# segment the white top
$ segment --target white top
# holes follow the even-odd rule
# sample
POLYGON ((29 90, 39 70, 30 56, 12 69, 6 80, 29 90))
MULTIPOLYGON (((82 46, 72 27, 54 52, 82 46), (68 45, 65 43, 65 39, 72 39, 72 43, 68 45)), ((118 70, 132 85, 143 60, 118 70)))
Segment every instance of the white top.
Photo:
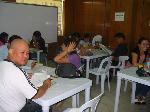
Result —
POLYGON ((24 74, 22 70, 15 66, 12 62, 2 61, 0 63, 0 69, 1 67, 0 74, 0 112, 18 112, 22 109, 26 102, 26 98, 29 99, 30 99, 37 93, 37 89, 27 80, 27 76, 24 74))
POLYGON ((98 35, 94 36, 94 38, 92 40, 92 45, 95 46, 95 42, 103 43, 102 42, 102 38, 104 38, 100 35, 98 35))

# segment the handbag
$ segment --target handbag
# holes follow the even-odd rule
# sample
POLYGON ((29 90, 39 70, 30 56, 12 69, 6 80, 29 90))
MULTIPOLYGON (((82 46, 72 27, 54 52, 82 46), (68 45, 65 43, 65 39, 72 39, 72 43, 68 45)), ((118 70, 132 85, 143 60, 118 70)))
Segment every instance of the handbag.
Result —
POLYGON ((76 66, 70 63, 61 63, 63 64, 58 64, 55 70, 55 74, 59 76, 59 77, 66 78, 78 78, 82 77, 81 72, 78 70, 76 66))
POLYGON ((150 75, 150 73, 144 70, 144 67, 142 67, 138 68, 138 70, 136 72, 136 74, 140 77, 149 77, 150 75))

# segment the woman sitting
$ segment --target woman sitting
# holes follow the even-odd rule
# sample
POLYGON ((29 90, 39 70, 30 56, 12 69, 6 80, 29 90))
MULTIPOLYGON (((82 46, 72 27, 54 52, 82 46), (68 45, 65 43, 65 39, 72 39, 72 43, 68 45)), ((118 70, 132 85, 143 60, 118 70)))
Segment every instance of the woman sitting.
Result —
POLYGON ((77 43, 74 39, 70 38, 66 38, 64 41, 64 42, 61 47, 62 50, 61 51, 54 59, 54 61, 60 64, 61 63, 70 63, 74 65, 78 68, 81 66, 81 62, 80 58, 76 52, 75 50, 76 50, 77 43))
POLYGON ((30 42, 30 52, 29 59, 32 60, 37 60, 38 56, 37 57, 37 52, 40 50, 42 50, 41 54, 40 52, 40 57, 39 61, 43 63, 45 65, 46 65, 47 51, 45 45, 45 40, 42 38, 41 33, 40 31, 36 31, 33 33, 32 40, 30 42))
MULTIPOLYGON (((148 55, 149 42, 148 39, 144 38, 140 38, 138 42, 138 44, 136 48, 134 48, 131 54, 130 59, 130 63, 134 66, 139 66, 141 64, 143 65, 146 61, 146 59, 148 55)), ((136 103, 141 104, 145 103, 145 99, 148 92, 150 88, 148 88, 150 87, 139 83, 137 83, 135 96, 136 96, 135 104, 136 103)))
MULTIPOLYGON (((54 59, 55 62, 59 64, 68 63, 70 63, 76 66, 77 69, 79 69, 81 65, 81 61, 79 56, 78 55, 76 51, 77 42, 76 39, 68 37, 69 38, 65 38, 63 44, 61 45, 61 49, 60 49, 56 52, 59 53, 54 59)), ((53 106, 53 111, 56 111, 61 112, 61 107, 63 103, 60 102, 58 103, 57 104, 53 106)))

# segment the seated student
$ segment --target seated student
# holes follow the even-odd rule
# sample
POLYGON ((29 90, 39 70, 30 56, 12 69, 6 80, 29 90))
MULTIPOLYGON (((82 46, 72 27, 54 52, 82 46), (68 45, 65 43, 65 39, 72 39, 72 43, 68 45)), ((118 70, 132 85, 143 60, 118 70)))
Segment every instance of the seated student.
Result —
POLYGON ((79 44, 80 48, 80 50, 79 54, 83 56, 88 55, 93 55, 91 51, 94 47, 92 46, 91 41, 91 34, 89 33, 85 33, 84 36, 84 38, 80 40, 79 44))
POLYGON ((8 34, 6 32, 2 32, 0 35, 0 46, 5 45, 7 43, 8 39, 8 34))
POLYGON ((91 43, 91 37, 90 33, 85 33, 83 37, 83 38, 80 39, 79 44, 80 47, 88 47, 91 43))
POLYGON ((5 59, 6 59, 8 52, 8 50, 7 45, 2 45, 0 48, 0 61, 4 60, 5 59))
POLYGON ((128 55, 128 50, 127 45, 125 41, 125 35, 123 33, 119 32, 115 34, 114 37, 116 40, 117 45, 118 45, 114 50, 112 54, 113 58, 112 61, 112 65, 114 65, 114 66, 118 64, 119 56, 124 56, 128 55))
POLYGON ((8 34, 4 32, 0 34, 0 61, 1 61, 5 59, 6 59, 8 51, 7 46, 8 34))
POLYGON ((92 44, 93 46, 97 46, 97 43, 99 46, 99 43, 102 43, 102 39, 103 37, 102 36, 98 34, 99 35, 95 35, 92 40, 92 44))
POLYGON ((47 52, 45 45, 45 40, 42 38, 41 33, 40 31, 36 31, 33 33, 32 40, 30 42, 30 46, 29 44, 30 48, 32 48, 34 49, 30 51, 29 59, 32 60, 36 60, 37 58, 37 52, 38 50, 42 50, 44 52, 40 53, 40 58, 41 56, 40 61, 40 62, 44 62, 45 58, 48 58, 46 57, 47 55, 46 56, 47 52))
POLYGON ((42 38, 41 33, 40 31, 36 31, 33 33, 32 40, 30 42, 30 48, 34 48, 38 50, 43 50, 43 52, 46 52, 45 42, 46 41, 42 38))
MULTIPOLYGON (((140 64, 144 64, 144 62, 145 62, 148 55, 149 42, 148 39, 147 39, 143 37, 141 37, 138 41, 137 45, 133 50, 131 53, 129 60, 132 65, 134 66, 138 66, 140 64)), ((135 97, 136 95, 135 103, 141 104, 145 103, 145 99, 147 94, 150 89, 150 87, 139 83, 138 82, 136 86, 136 90, 135 97)))
POLYGON ((16 39, 23 39, 19 36, 17 35, 13 35, 9 38, 7 46, 6 44, 0 47, 0 56, 1 54, 0 58, 1 56, 0 60, 2 60, 6 59, 8 54, 8 50, 10 46, 12 41, 16 39))
MULTIPOLYGON (((81 65, 81 61, 80 58, 75 50, 76 50, 77 42, 75 38, 73 37, 74 38, 70 37, 66 37, 65 39, 64 37, 64 41, 61 47, 61 49, 59 49, 59 51, 57 55, 54 59, 55 62, 59 64, 64 63, 70 63, 76 66, 77 69, 79 69, 81 65)), ((58 104, 54 105, 53 110, 57 112, 61 112, 61 108, 59 107, 63 104, 60 102, 58 104)))
POLYGON ((29 49, 28 45, 26 41, 22 39, 16 39, 12 41, 8 50, 8 55, 7 60, 1 61, 0 64, 0 69, 1 67, 0 74, 0 103, 0 112, 37 112, 37 109, 41 109, 41 107, 29 100, 27 99, 36 99, 42 97, 50 86, 51 86, 51 81, 48 79, 43 82, 43 85, 38 88, 35 87, 30 81, 28 76, 24 70, 20 68, 20 66, 25 65, 28 59, 29 55, 29 49), (34 107, 33 105, 34 103, 34 107))
POLYGON ((60 63, 71 63, 77 67, 78 69, 81 65, 81 61, 80 58, 76 52, 75 50, 77 45, 76 41, 74 39, 70 38, 66 38, 64 41, 64 42, 61 47, 62 49, 62 50, 54 59, 55 62, 60 63))

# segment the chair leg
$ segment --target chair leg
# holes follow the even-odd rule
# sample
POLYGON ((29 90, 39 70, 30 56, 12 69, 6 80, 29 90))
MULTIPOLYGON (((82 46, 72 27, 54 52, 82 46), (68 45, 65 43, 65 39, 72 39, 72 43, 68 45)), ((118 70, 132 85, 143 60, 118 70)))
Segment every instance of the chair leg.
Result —
POLYGON ((124 92, 126 92, 127 88, 128 81, 126 79, 125 81, 124 92))
POLYGON ((45 63, 47 67, 48 64, 47 57, 45 57, 45 63))
POLYGON ((132 82, 132 91, 131 98, 131 102, 132 104, 135 103, 135 98, 136 86, 136 82, 132 82))
POLYGON ((115 68, 113 68, 113 76, 116 76, 115 72, 115 68))
POLYGON ((108 88, 110 93, 110 83, 109 76, 109 72, 107 75, 108 80, 107 78, 108 83, 107 81, 108 84, 108 88))
POLYGON ((39 64, 40 60, 40 52, 37 52, 37 61, 39 64))
POLYGON ((99 75, 96 75, 96 84, 99 84, 99 75))
POLYGON ((101 74, 101 93, 104 93, 104 84, 105 86, 104 82, 105 84, 105 79, 106 75, 105 74, 101 74))
POLYGON ((77 95, 77 107, 79 107, 79 92, 77 95))

